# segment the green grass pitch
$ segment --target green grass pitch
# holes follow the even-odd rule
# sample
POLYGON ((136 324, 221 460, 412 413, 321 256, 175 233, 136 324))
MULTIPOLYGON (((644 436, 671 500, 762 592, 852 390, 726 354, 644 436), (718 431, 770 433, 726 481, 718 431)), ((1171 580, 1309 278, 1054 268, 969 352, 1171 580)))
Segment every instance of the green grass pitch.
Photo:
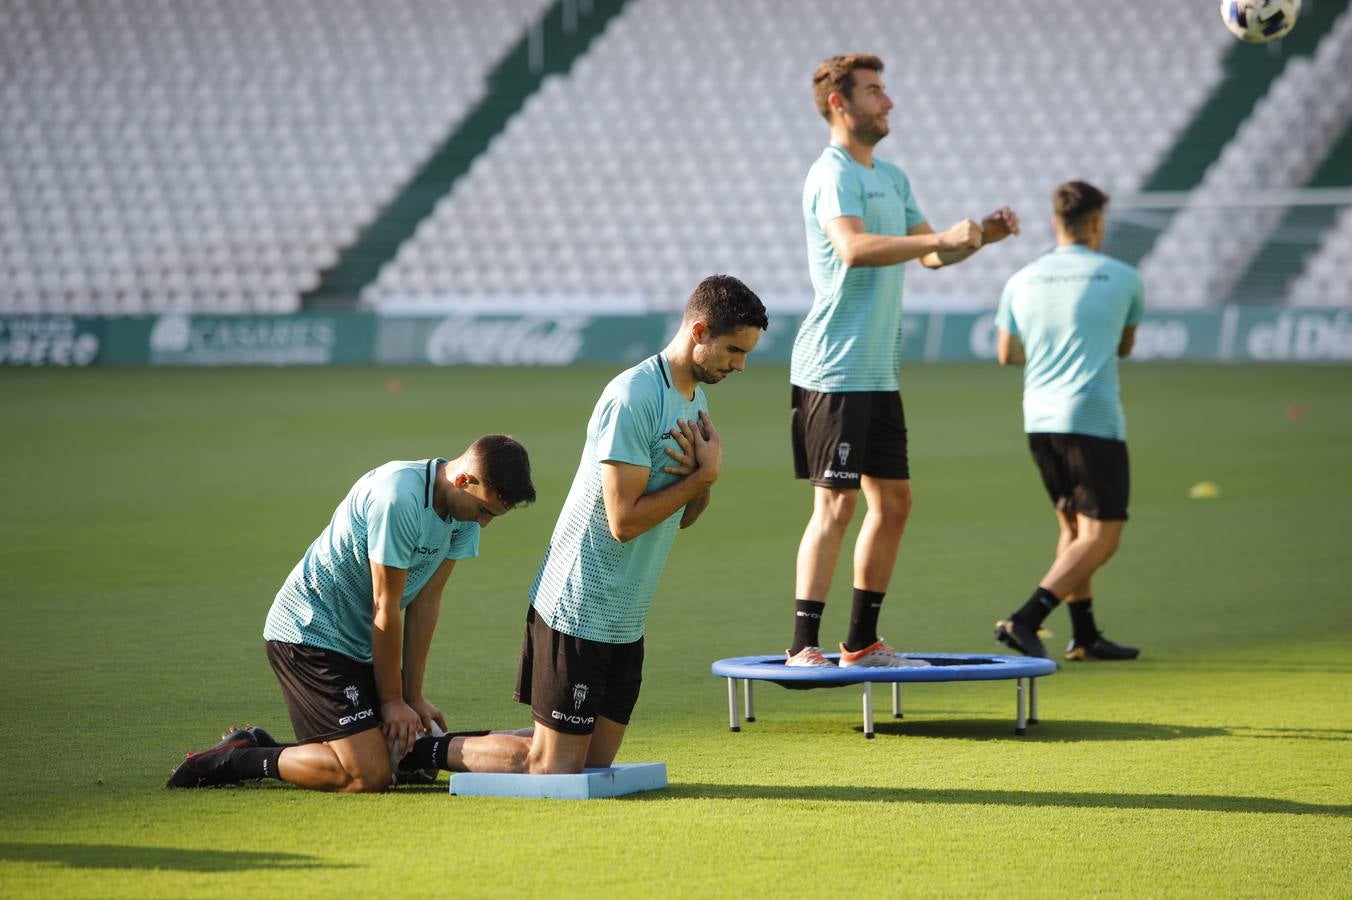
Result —
MULTIPOLYGON (((528 719, 510 698, 527 590, 578 458, 589 408, 614 369, 494 370, 7 371, 0 376, 0 733, 0 896, 739 896, 774 893, 910 895, 1352 896, 1352 368, 1127 367, 1123 377, 1133 465, 1132 519, 1119 554, 1096 580, 1098 618, 1109 636, 1145 648, 1137 663, 1070 665, 1041 683, 1042 724, 1015 738, 1011 682, 909 687, 906 720, 893 723, 878 692, 879 739, 861 740, 857 690, 757 691, 758 722, 729 734, 723 681, 708 674, 714 658, 782 651, 790 635, 793 556, 811 501, 789 472, 786 370, 751 360, 751 372, 709 390, 713 415, 726 440, 726 467, 704 519, 679 537, 652 609, 645 688, 620 760, 667 762, 671 789, 616 801, 562 802, 448 798, 444 785, 355 798, 312 794, 275 783, 238 789, 169 793, 161 784, 184 750, 210 744, 224 725, 250 720, 290 735, 282 700, 263 654, 260 630, 274 591, 355 477, 383 460, 453 453, 481 431, 511 431, 532 450, 540 501, 485 532, 481 558, 460 566, 448 587, 427 687, 458 728, 523 725, 528 719), (1221 486, 1218 500, 1188 500, 1188 487, 1206 479, 1221 486)), ((1055 527, 1020 434, 1018 373, 993 367, 915 366, 904 370, 916 502, 881 628, 902 649, 994 652, 991 623, 1024 599, 1048 563, 1055 527)), ((848 570, 838 573, 822 636, 839 641, 848 615, 848 570)), ((1050 621, 1060 648, 1070 630, 1061 610, 1050 621)))

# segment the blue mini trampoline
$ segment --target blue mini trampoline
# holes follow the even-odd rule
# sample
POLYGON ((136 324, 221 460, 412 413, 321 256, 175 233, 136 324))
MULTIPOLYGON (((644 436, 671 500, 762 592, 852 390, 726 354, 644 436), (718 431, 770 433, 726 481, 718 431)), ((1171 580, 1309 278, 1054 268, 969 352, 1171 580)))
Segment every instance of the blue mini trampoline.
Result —
MULTIPOLYGON (((871 667, 830 668, 785 667, 783 655, 744 656, 718 660, 711 665, 712 674, 728 678, 729 722, 731 732, 740 731, 738 708, 738 682, 742 681, 744 692, 745 722, 754 722, 752 682, 771 681, 787 688, 818 688, 862 684, 864 737, 873 739, 872 683, 887 682, 892 685, 892 709, 894 718, 902 718, 901 682, 1016 680, 1016 734, 1025 735, 1026 725, 1038 723, 1036 679, 1054 673, 1057 667, 1053 660, 1024 656, 929 653, 905 653, 905 657, 926 662, 924 666, 893 668, 871 667)), ((828 659, 837 660, 839 655, 829 655, 828 659)))

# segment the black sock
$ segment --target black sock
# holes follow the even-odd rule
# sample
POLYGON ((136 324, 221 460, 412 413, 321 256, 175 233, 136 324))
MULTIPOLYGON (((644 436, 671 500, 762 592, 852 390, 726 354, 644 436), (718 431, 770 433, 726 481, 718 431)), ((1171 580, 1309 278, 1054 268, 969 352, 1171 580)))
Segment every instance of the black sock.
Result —
POLYGON ((846 650, 853 652, 864 648, 878 641, 877 626, 881 606, 885 593, 854 588, 852 598, 851 621, 845 644, 846 650))
POLYGON ((431 769, 445 769, 447 765, 448 750, 451 739, 450 735, 437 737, 428 735, 417 739, 412 748, 400 761, 398 768, 408 770, 431 769))
POLYGON ((1074 642, 1079 645, 1086 645, 1091 644, 1098 638, 1098 631, 1094 620, 1092 608, 1092 598, 1087 598, 1081 601, 1068 602, 1067 605, 1071 620, 1074 642))
POLYGON ((1031 626, 1039 626, 1047 617, 1061 602, 1056 596, 1040 585, 1021 608, 1013 614, 1013 617, 1031 626))
POLYGON ((231 753, 229 764, 231 772, 242 780, 267 778, 282 779, 278 770, 278 760, 285 747, 269 747, 249 748, 237 748, 231 753))
POLYGON ((793 642, 790 651, 791 656, 808 646, 820 646, 819 630, 825 603, 802 599, 795 599, 795 621, 793 642))

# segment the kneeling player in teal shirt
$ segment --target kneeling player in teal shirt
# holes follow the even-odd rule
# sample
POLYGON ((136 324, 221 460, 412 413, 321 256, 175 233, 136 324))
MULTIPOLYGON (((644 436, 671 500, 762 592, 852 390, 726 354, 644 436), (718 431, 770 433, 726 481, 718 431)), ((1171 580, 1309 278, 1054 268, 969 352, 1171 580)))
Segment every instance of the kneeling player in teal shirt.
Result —
POLYGON ((651 598, 678 529, 692 525, 709 504, 709 490, 721 471, 722 442, 710 419, 703 387, 742 369, 768 323, 763 303, 743 282, 728 276, 711 276, 698 285, 687 302, 681 328, 664 350, 616 377, 606 386, 589 420, 581 461, 531 591, 516 691, 517 701, 530 705, 536 725, 526 761, 511 771, 569 773, 612 765, 638 696, 642 672, 645 622, 651 598))
POLYGON ((1064 600, 1070 611, 1073 633, 1065 658, 1072 660, 1116 660, 1136 658, 1140 651, 1108 641, 1097 629, 1092 610, 1091 576, 1115 553, 1128 513, 1129 473, 1124 416, 1119 396, 1117 359, 1131 353, 1136 327, 1143 317, 1143 285, 1135 268, 1101 253, 1107 196, 1090 184, 1076 181, 1063 184, 1052 194, 1057 247, 1016 273, 1008 282, 996 313, 999 363, 1024 363, 1024 421, 1032 455, 1056 510, 1060 530, 1055 560, 1028 601, 1008 618, 996 623, 996 639, 1029 656, 1048 657, 1038 633, 1040 624, 1064 600))
POLYGON ((368 472, 355 483, 277 594, 264 626, 268 658, 281 685, 297 741, 283 746, 260 728, 233 729, 209 750, 190 755, 172 773, 166 787, 204 787, 270 777, 313 789, 351 792, 383 790, 391 784, 391 752, 416 746, 441 768, 492 768, 524 753, 523 737, 481 732, 417 740, 417 734, 447 727, 443 713, 422 696, 423 676, 444 587, 458 560, 478 556, 480 530, 510 510, 535 499, 527 452, 507 435, 488 435, 473 442, 458 458, 390 462, 368 472))

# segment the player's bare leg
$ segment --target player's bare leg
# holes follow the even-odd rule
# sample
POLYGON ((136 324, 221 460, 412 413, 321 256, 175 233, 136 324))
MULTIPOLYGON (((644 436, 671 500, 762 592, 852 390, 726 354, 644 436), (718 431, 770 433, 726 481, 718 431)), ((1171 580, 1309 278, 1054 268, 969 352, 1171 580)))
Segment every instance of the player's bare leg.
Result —
POLYGON ((797 556, 795 597, 825 603, 846 532, 855 512, 858 496, 858 490, 813 486, 814 509, 801 540, 797 556))
POLYGON ((1060 529, 1056 558, 1027 604, 1009 618, 996 623, 996 639, 1028 655, 1048 657, 1037 629, 1047 614, 1062 600, 1067 602, 1072 622, 1073 638, 1066 652, 1067 659, 1133 659, 1140 654, 1137 648, 1118 645, 1104 638, 1097 630, 1092 611, 1092 574, 1113 556, 1120 544, 1124 520, 1105 521, 1058 511, 1060 529))
POLYGON ((345 792, 376 792, 385 790, 390 784, 389 751, 380 728, 373 728, 354 735, 322 743, 301 744, 285 748, 278 759, 278 772, 284 781, 314 790, 345 792))
POLYGON ((1102 521, 1079 514, 1076 521, 1075 535, 1058 554, 1051 567, 1040 582, 1040 586, 1062 599, 1083 583, 1117 551, 1125 521, 1102 521))
POLYGON ((893 572, 900 544, 912 505, 910 480, 886 479, 862 476, 861 487, 867 502, 867 511, 856 539, 854 551, 854 588, 886 593, 893 572))
MULTIPOLYGON (((1057 514, 1059 530, 1056 552, 1057 557, 1061 556, 1078 535, 1077 520, 1074 513, 1058 509, 1057 514)), ((1092 597, 1092 587, 1090 578, 1085 578, 1081 583, 1071 588, 1061 599, 1068 604, 1078 602, 1092 597)))
POLYGON ((790 648, 786 653, 786 665, 804 667, 826 667, 834 664, 821 653, 819 628, 826 601, 845 535, 854 514, 858 498, 858 490, 813 486, 813 512, 801 538, 796 561, 795 596, 795 628, 790 648))
POLYGON ((612 766, 623 739, 626 727, 603 716, 598 716, 596 726, 589 744, 585 766, 591 768, 604 768, 612 766))
POLYGON ((861 485, 868 507, 855 543, 853 558, 854 572, 850 624, 846 639, 841 645, 840 667, 891 667, 921 665, 920 661, 910 660, 890 647, 878 634, 878 620, 882 603, 894 569, 900 542, 907 522, 912 502, 910 483, 908 479, 886 479, 863 475, 861 485))
POLYGON ((521 773, 525 771, 532 743, 532 732, 529 728, 514 732, 495 732, 485 735, 452 738, 447 749, 447 770, 459 772, 521 773))
POLYGON ((601 767, 610 766, 621 744, 625 727, 598 715, 595 731, 588 735, 570 735, 537 723, 528 757, 526 771, 531 774, 578 774, 586 766, 601 767))
POLYGON ((1095 526, 1110 525, 1115 527, 1099 530, 1101 543, 1097 550, 1101 558, 1096 566, 1077 583, 1071 585, 1064 596, 1071 619, 1073 634, 1065 655, 1069 660, 1129 660, 1139 656, 1139 648, 1114 643, 1103 636, 1096 624, 1093 608, 1091 575, 1112 557, 1120 543, 1123 521, 1105 523, 1083 516, 1077 516, 1074 524, 1077 542, 1080 534, 1093 533, 1095 526))

